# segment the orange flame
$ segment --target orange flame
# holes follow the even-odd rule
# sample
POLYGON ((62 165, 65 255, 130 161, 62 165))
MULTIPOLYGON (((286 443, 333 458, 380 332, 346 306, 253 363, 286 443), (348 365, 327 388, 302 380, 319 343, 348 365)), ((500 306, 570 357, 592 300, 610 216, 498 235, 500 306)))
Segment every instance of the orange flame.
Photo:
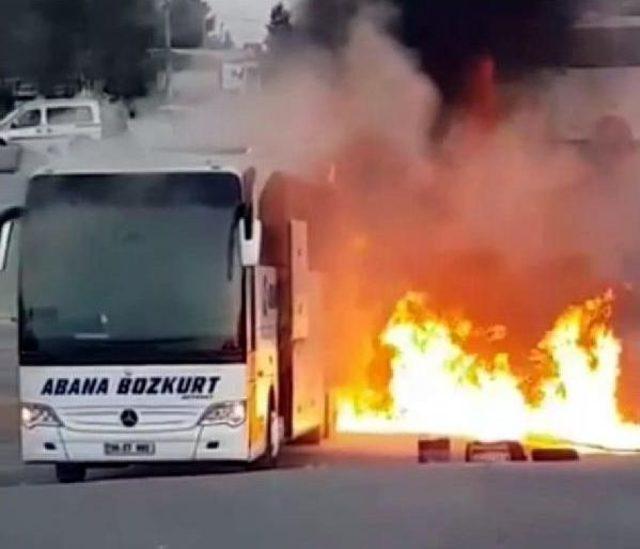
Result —
POLYGON ((640 448, 640 426, 625 422, 619 413, 616 397, 621 347, 611 328, 613 293, 609 293, 567 309, 531 355, 531 365, 542 365, 547 374, 537 381, 537 398, 525 390, 525 379, 514 374, 507 353, 494 353, 487 358, 468 351, 473 339, 480 334, 493 340, 503 338, 505 330, 499 327, 488 331, 479 331, 466 319, 448 318, 429 309, 426 298, 419 294, 409 294, 399 302, 380 340, 391 352, 391 377, 388 402, 381 410, 368 391, 361 391, 338 402, 337 430, 343 432, 423 433, 466 437, 487 440, 545 438, 581 445, 623 450, 640 448))

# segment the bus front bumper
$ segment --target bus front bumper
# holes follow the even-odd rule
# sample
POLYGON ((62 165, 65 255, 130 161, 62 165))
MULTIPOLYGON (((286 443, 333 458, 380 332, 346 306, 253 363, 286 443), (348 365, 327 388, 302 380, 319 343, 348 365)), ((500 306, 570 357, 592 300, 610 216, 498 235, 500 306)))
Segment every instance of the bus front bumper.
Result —
POLYGON ((154 432, 119 432, 115 433, 75 431, 62 427, 37 427, 30 429, 22 427, 21 432, 23 462, 32 463, 82 462, 87 463, 121 463, 183 461, 249 461, 250 457, 248 445, 247 423, 237 427, 230 427, 225 425, 199 426, 186 430, 154 432))

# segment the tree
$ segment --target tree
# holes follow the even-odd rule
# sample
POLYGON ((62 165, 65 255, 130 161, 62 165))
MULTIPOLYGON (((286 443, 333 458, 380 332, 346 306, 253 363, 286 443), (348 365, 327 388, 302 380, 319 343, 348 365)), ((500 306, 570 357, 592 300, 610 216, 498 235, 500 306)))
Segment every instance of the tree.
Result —
POLYGON ((341 48, 348 41, 349 28, 360 7, 367 4, 369 0, 305 0, 298 25, 301 31, 312 44, 335 49, 341 48))
POLYGON ((268 33, 267 44, 269 50, 273 52, 286 50, 291 43, 293 36, 293 28, 291 12, 287 9, 283 3, 278 3, 272 8, 269 22, 267 26, 268 33))
POLYGON ((139 95, 145 92, 146 79, 151 75, 148 50, 153 44, 154 31, 158 17, 154 0, 5 0, 7 5, 3 7, 3 16, 0 20, 0 78, 17 77, 37 83, 41 90, 46 91, 56 84, 71 79, 99 83, 117 95, 139 95))
POLYGON ((209 7, 201 0, 172 0, 170 16, 171 20, 172 46, 178 48, 197 48, 203 45, 205 38, 207 17, 209 13, 209 7))

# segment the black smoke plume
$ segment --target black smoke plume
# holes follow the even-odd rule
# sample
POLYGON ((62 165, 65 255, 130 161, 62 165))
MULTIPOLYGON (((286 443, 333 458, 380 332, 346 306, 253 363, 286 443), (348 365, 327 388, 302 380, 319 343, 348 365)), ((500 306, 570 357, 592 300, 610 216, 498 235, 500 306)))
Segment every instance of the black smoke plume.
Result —
MULTIPOLYGON (((496 66, 498 77, 502 79, 516 79, 541 67, 562 66, 568 58, 571 26, 579 10, 579 0, 389 0, 386 2, 396 8, 398 15, 391 23, 391 32, 399 41, 417 54, 423 69, 437 84, 446 102, 455 102, 464 91, 472 67, 481 58, 491 58, 496 66)), ((303 29, 313 41, 337 49, 346 42, 351 21, 362 6, 381 3, 368 0, 306 0, 300 19, 303 29)))

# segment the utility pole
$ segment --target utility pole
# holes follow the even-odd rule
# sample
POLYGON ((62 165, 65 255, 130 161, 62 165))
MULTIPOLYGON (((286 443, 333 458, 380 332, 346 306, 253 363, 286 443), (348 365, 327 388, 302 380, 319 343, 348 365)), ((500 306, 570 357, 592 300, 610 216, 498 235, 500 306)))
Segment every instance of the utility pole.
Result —
POLYGON ((172 86, 173 74, 172 51, 172 39, 171 16, 171 0, 164 0, 162 7, 164 18, 164 29, 165 63, 165 93, 167 98, 171 98, 173 94, 172 86))

